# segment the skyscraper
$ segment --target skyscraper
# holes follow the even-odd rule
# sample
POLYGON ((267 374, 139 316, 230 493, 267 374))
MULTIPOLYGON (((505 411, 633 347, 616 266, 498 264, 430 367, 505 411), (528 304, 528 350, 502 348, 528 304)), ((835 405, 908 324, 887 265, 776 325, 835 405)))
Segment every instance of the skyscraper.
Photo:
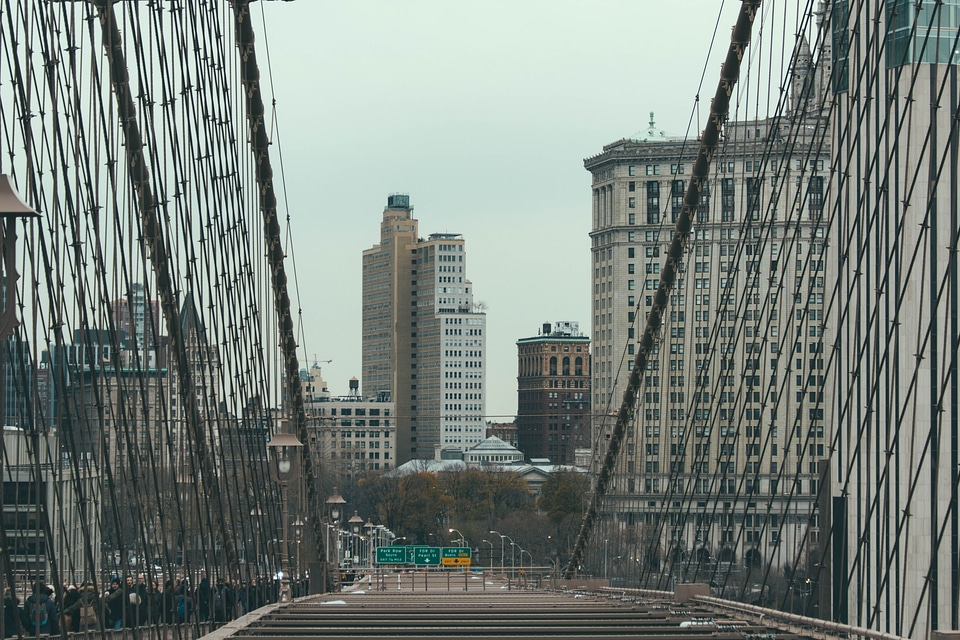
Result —
POLYGON ((396 403, 397 465, 412 459, 432 458, 436 447, 464 450, 483 440, 485 407, 485 314, 480 304, 474 304, 472 284, 467 277, 465 243, 461 234, 431 234, 426 241, 418 237, 418 225, 407 195, 390 195, 383 213, 380 243, 363 252, 363 303, 362 320, 363 396, 386 395, 396 403))
POLYGON ((958 502, 960 387, 956 363, 960 346, 960 281, 957 246, 960 217, 960 171, 958 129, 960 106, 960 1, 838 0, 830 4, 834 110, 831 114, 834 167, 827 200, 833 220, 828 280, 835 284, 833 310, 826 340, 835 355, 829 387, 828 423, 835 427, 830 475, 831 496, 824 503, 824 520, 833 530, 823 578, 831 588, 824 616, 904 637, 928 638, 934 630, 960 629, 960 518, 958 502))
POLYGON ((559 322, 554 324, 545 323, 539 335, 518 340, 518 394, 517 435, 518 447, 528 459, 548 457, 553 464, 575 465, 575 450, 590 447, 590 339, 580 332, 578 322, 559 322))
MULTIPOLYGON (((806 113, 798 104, 786 117, 728 123, 692 220, 692 231, 658 339, 643 376, 634 419, 620 452, 621 468, 608 489, 603 508, 609 522, 650 527, 660 539, 658 557, 690 572, 684 579, 710 579, 709 574, 694 575, 718 559, 728 566, 793 564, 797 548, 819 535, 813 515, 818 489, 816 462, 825 456, 820 339, 823 304, 823 171, 830 155, 822 145, 824 126, 818 112, 806 113)), ((617 140, 583 163, 592 176, 592 248, 593 362, 592 393, 594 464, 600 461, 635 360, 635 351, 658 287, 661 268, 681 207, 698 145, 662 134, 651 117, 649 128, 634 138, 617 140)), ((793 86, 823 86, 807 69, 799 69, 793 86)))

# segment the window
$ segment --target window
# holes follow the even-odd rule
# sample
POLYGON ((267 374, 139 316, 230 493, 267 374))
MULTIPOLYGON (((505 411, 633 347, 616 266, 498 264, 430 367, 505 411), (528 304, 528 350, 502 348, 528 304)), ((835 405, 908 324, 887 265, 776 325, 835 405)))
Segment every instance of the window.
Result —
POLYGON ((646 209, 647 217, 647 224, 659 224, 660 206, 660 185, 658 181, 646 181, 647 201, 647 205, 646 209))
POLYGON ((636 174, 636 167, 632 165, 628 166, 628 175, 631 176, 635 176, 636 174))
POLYGON ((747 218, 750 220, 759 220, 761 207, 760 200, 762 178, 746 178, 746 185, 747 209, 747 218))
POLYGON ((947 64, 957 64, 960 60, 960 54, 953 49, 960 26, 960 7, 955 1, 918 3, 913 0, 893 0, 887 2, 887 27, 890 33, 887 40, 886 53, 886 65, 889 69, 912 63, 947 64))
POLYGON ((675 223, 680 212, 682 210, 685 190, 685 180, 673 180, 671 183, 671 207, 672 221, 675 223))
POLYGON ((732 222, 734 219, 735 203, 735 190, 733 178, 723 178, 721 181, 721 221, 726 222, 732 222))
MULTIPOLYGON (((710 201, 709 180, 702 180, 701 187, 700 198, 696 216, 696 222, 709 222, 709 205, 710 201)), ((698 245, 699 248, 702 245, 698 245)))
POLYGON ((811 176, 808 187, 808 209, 810 218, 815 220, 820 218, 822 213, 824 200, 823 198, 824 180, 823 176, 811 176))

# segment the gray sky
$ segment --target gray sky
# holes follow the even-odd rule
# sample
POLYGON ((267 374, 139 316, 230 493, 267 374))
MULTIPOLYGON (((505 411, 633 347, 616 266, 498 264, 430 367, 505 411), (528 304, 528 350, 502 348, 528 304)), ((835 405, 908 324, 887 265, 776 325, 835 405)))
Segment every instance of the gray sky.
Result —
POLYGON ((701 131, 740 3, 732 0, 510 0, 298 0, 256 3, 258 51, 264 81, 273 83, 276 99, 274 162, 282 159, 284 188, 289 210, 305 338, 302 348, 309 361, 333 359, 322 370, 333 394, 346 394, 349 377, 361 377, 361 252, 378 242, 381 213, 389 193, 409 193, 423 238, 434 232, 462 233, 466 241, 469 274, 477 299, 487 303, 487 412, 492 420, 509 420, 516 413, 516 339, 536 335, 541 323, 572 319, 590 333, 590 178, 582 159, 600 153, 603 145, 645 130, 651 110, 667 135, 684 135, 699 91, 705 96, 692 130, 701 131), (724 6, 713 56, 707 64, 703 90, 699 85, 720 7, 724 6), (259 25, 261 11, 267 32, 259 25))

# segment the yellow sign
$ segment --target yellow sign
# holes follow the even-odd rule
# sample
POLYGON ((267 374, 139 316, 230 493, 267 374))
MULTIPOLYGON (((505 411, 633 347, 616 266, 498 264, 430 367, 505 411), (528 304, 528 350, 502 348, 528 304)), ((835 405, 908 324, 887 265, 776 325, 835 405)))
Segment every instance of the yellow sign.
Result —
POLYGON ((464 558, 455 558, 445 557, 441 558, 441 562, 442 566, 471 566, 471 558, 468 557, 464 558))

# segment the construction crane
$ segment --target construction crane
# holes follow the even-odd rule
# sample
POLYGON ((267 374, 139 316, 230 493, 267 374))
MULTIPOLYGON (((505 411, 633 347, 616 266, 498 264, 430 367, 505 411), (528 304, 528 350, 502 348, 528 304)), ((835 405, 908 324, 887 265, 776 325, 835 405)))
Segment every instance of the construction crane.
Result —
POLYGON ((311 355, 313 355, 313 367, 318 367, 319 364, 327 364, 333 362, 333 360, 332 359, 322 360, 318 360, 317 358, 317 354, 315 353, 311 355))

